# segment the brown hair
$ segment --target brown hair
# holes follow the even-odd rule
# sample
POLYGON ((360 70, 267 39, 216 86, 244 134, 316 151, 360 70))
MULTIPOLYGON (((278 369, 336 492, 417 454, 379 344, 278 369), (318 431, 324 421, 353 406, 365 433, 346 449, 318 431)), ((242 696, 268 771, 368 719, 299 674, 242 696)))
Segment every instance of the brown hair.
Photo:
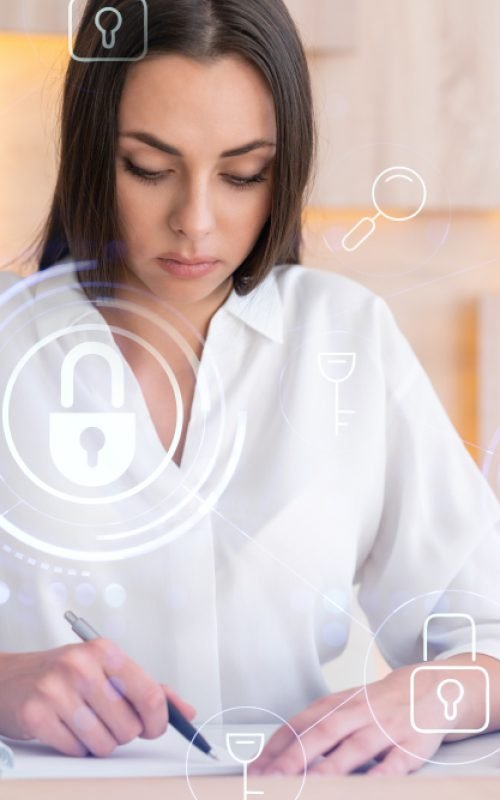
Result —
MULTIPOLYGON (((266 79, 274 100, 277 124, 277 147, 271 212, 251 252, 234 273, 235 289, 240 294, 248 294, 277 263, 301 263, 303 213, 306 193, 313 176, 317 144, 317 136, 309 71, 303 47, 295 25, 282 0, 147 0, 148 55, 176 53, 206 63, 231 54, 238 54, 256 67, 266 79)), ((144 45, 144 4, 138 0, 115 0, 114 6, 128 22, 121 29, 117 44, 122 61, 82 62, 72 59, 67 70, 63 95, 60 166, 51 210, 42 235, 40 269, 45 269, 65 257, 94 263, 95 267, 78 270, 81 283, 96 282, 112 286, 122 273, 124 253, 120 243, 116 196, 115 154, 119 105, 130 62, 141 55, 144 45)), ((88 0, 74 45, 74 52, 80 56, 102 58, 107 55, 95 19, 103 0, 88 0)))

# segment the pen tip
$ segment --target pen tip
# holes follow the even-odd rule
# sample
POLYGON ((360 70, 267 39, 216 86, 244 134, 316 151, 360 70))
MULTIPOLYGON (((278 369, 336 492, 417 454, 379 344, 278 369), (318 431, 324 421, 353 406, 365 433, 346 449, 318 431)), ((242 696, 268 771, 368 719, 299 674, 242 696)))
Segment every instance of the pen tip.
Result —
POLYGON ((219 760, 216 754, 211 751, 206 754, 211 758, 216 761, 220 761, 219 760))
POLYGON ((65 612, 64 617, 71 624, 75 622, 77 618, 75 614, 71 611, 69 610, 65 612))

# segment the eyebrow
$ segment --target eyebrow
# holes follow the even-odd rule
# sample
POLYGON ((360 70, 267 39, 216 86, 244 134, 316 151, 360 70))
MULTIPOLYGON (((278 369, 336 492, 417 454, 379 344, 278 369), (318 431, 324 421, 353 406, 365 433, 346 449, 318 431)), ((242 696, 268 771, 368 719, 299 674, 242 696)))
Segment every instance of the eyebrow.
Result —
MULTIPOLYGON (((184 154, 176 148, 162 141, 155 136, 145 132, 125 132, 118 135, 128 138, 133 138, 153 148, 174 156, 183 157, 184 154)), ((258 149, 266 147, 276 147, 276 143, 265 139, 258 139, 233 149, 225 151, 219 156, 222 158, 228 158, 243 155, 258 149)))

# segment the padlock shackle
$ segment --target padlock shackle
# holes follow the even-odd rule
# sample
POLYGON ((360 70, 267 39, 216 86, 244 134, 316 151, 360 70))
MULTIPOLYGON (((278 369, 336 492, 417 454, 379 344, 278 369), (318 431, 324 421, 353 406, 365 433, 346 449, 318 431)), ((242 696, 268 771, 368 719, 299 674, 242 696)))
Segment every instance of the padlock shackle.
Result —
POLYGON ((429 615, 424 623, 423 634, 423 660, 428 662, 428 628, 431 621, 435 619, 448 619, 452 618, 457 619, 465 619, 469 624, 471 628, 472 660, 476 662, 477 648, 476 625, 472 616, 466 613, 451 613, 437 613, 429 615))
POLYGON ((74 397, 75 391, 74 378, 75 370, 79 362, 87 355, 97 356, 103 358, 109 366, 111 373, 111 402, 114 409, 123 407, 125 398, 124 375, 122 363, 116 351, 109 345, 98 342, 83 342, 72 349, 64 359, 61 370, 61 405, 65 408, 72 408, 74 404, 74 397))

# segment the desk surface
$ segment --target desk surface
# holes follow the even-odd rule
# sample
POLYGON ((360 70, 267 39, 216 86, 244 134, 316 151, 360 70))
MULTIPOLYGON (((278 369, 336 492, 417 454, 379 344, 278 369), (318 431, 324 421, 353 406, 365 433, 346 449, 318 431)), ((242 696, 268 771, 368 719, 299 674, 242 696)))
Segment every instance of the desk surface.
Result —
MULTIPOLYGON (((428 800, 470 800, 476 796, 484 800, 498 800, 500 784, 499 778, 482 776, 463 778, 440 776, 433 777, 371 778, 363 776, 352 776, 343 778, 310 778, 304 787, 299 800, 389 800, 422 800, 423 795, 428 800)), ((179 800, 193 800, 185 779, 179 778, 108 779, 77 781, 29 781, 5 782, 1 787, 1 800, 89 800, 107 800, 111 797, 121 800, 165 800, 170 797, 179 800)), ((197 778, 192 781, 197 800, 234 800, 241 797, 241 779, 237 777, 220 778, 197 778)), ((300 780, 285 778, 268 778, 260 782, 264 800, 294 800, 300 787, 300 780)))

